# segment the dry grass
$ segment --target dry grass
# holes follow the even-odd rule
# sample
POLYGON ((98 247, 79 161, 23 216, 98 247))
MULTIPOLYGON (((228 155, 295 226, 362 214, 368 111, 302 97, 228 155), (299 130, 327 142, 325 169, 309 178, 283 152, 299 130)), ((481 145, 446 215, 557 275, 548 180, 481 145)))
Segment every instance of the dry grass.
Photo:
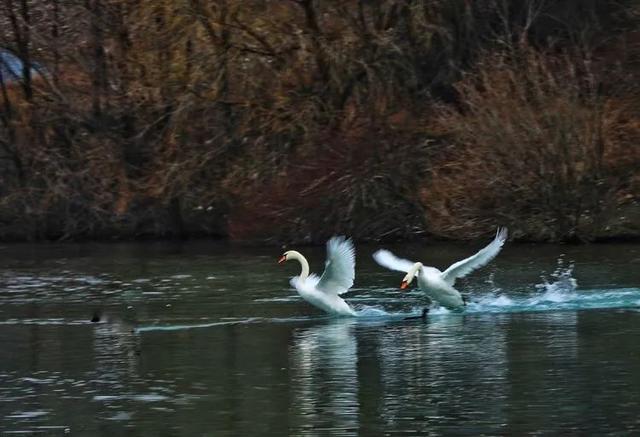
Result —
MULTIPOLYGON (((424 232, 424 214, 417 199, 419 185, 427 167, 429 144, 419 132, 400 131, 393 135, 384 127, 367 124, 359 126, 351 126, 348 132, 331 132, 316 139, 315 147, 310 147, 291 156, 280 172, 264 180, 260 179, 236 189, 235 207, 229 218, 231 238, 241 240, 321 242, 334 233, 344 233, 361 240, 407 238, 424 232)), ((237 183, 238 178, 235 174, 228 184, 237 183)))
POLYGON ((433 232, 445 236, 465 235, 474 237, 499 223, 509 226, 516 237, 537 240, 589 240, 597 237, 602 227, 616 211, 622 192, 633 183, 634 171, 640 163, 640 118, 630 105, 635 99, 603 96, 597 92, 599 80, 591 75, 588 65, 569 56, 547 55, 525 47, 514 53, 489 55, 479 64, 476 72, 468 75, 456 85, 465 107, 460 111, 445 107, 436 125, 452 138, 449 153, 433 167, 422 197, 433 232))

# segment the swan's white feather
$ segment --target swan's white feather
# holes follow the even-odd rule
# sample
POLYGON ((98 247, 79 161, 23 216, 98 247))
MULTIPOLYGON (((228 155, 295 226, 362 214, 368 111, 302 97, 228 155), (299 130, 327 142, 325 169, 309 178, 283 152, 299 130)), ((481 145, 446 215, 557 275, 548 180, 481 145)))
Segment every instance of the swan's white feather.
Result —
MULTIPOLYGON (((316 274, 311 273, 309 275, 304 282, 306 288, 315 289, 320 279, 316 274)), ((292 287, 297 289, 300 285, 301 284, 299 276, 295 276, 290 279, 290 284, 292 287)))
POLYGON ((311 274, 306 280, 301 281, 299 276, 292 278, 290 282, 304 300, 330 314, 341 316, 356 316, 355 312, 337 293, 328 293, 318 289, 317 284, 319 280, 318 276, 311 274))
MULTIPOLYGON (((353 286, 355 275, 355 250, 351 240, 341 236, 331 238, 327 243, 327 258, 324 271, 318 282, 315 284, 315 288, 328 294, 335 294, 340 295, 348 291, 353 286)), ((311 280, 310 276, 307 281, 311 280)))
POLYGON ((373 254, 374 260, 380 265, 391 270, 395 270, 407 273, 415 263, 408 260, 399 258, 389 251, 388 250, 380 249, 373 254))
MULTIPOLYGON (((502 228, 497 231, 496 236, 492 242, 474 255, 452 265, 443 272, 433 267, 422 266, 417 277, 418 286, 431 300, 450 309, 462 309, 465 304, 461 294, 453 287, 456 278, 462 277, 490 262, 500 251, 507 238, 507 228, 502 228)), ((415 264, 410 261, 399 258, 387 250, 378 250, 372 256, 378 264, 389 269, 408 273, 415 264)))
POLYGON ((474 255, 453 264, 442 273, 442 277, 449 285, 453 285, 456 279, 463 277, 475 270, 489 263, 500 251, 507 238, 508 233, 506 228, 499 228, 493 241, 474 255))

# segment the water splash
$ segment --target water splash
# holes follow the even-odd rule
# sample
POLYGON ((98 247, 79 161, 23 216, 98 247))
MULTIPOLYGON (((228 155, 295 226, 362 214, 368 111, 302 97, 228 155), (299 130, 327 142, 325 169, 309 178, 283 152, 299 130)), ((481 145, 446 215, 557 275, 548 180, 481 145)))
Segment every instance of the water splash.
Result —
MULTIPOLYGON (((468 312, 510 312, 533 311, 546 311, 556 309, 580 309, 592 297, 587 294, 581 295, 577 292, 578 282, 573 276, 575 265, 571 261, 567 266, 562 255, 558 258, 556 268, 548 277, 541 275, 541 282, 533 286, 535 293, 528 295, 511 293, 506 294, 494 286, 491 294, 473 300, 469 306, 468 312)), ((604 294, 602 303, 609 303, 614 304, 618 303, 616 299, 612 300, 604 294)))
POLYGON ((545 276, 541 276, 542 283, 534 285, 536 289, 543 292, 541 300, 546 301, 559 302, 563 302, 574 297, 578 286, 577 281, 572 275, 575 266, 571 261, 568 266, 565 266, 562 254, 558 259, 556 269, 550 274, 551 280, 548 280, 545 276))
MULTIPOLYGON (((566 263, 561 255, 554 270, 548 277, 542 274, 540 283, 534 284, 532 292, 506 292, 495 285, 492 274, 486 282, 491 290, 483 295, 471 293, 471 300, 463 311, 453 311, 437 306, 430 308, 429 317, 434 317, 451 315, 458 316, 473 314, 512 313, 597 309, 626 308, 637 308, 640 303, 640 289, 634 288, 600 289, 584 289, 578 290, 578 282, 573 276, 575 266, 573 262, 566 263)), ((421 314, 422 306, 415 306, 416 301, 410 310, 392 311, 386 311, 377 307, 359 307, 357 313, 360 318, 405 316, 421 314)))
POLYGON ((488 279, 485 281, 486 283, 491 289, 494 293, 498 293, 502 292, 502 289, 496 285, 494 279, 495 273, 492 271, 489 275, 488 279))
MULTIPOLYGON (((358 317, 362 318, 381 317, 391 316, 395 314, 388 312, 382 308, 378 306, 365 306, 356 309, 356 313, 358 317)), ((395 315, 403 315, 397 313, 395 315)))

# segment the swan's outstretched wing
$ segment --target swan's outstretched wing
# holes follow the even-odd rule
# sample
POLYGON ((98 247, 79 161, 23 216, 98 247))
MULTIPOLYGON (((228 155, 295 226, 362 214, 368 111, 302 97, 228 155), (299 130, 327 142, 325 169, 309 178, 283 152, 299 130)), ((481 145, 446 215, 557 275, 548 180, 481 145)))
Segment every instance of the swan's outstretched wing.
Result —
POLYGON ((391 270, 395 270, 407 273, 415 263, 414 262, 396 257, 394 254, 387 250, 383 249, 376 251, 373 255, 374 260, 380 265, 391 270))
POLYGON ((353 284, 355 276, 355 251, 352 241, 341 236, 339 237, 332 237, 327 243, 327 259, 325 265, 325 269, 319 281, 316 286, 317 289, 330 294, 342 294, 348 291, 353 284))
POLYGON ((453 285, 456 279, 462 277, 483 266, 490 262, 500 251, 507 238, 508 233, 506 228, 499 228, 493 241, 485 247, 472 256, 453 264, 442 273, 442 276, 445 281, 451 285, 453 285))

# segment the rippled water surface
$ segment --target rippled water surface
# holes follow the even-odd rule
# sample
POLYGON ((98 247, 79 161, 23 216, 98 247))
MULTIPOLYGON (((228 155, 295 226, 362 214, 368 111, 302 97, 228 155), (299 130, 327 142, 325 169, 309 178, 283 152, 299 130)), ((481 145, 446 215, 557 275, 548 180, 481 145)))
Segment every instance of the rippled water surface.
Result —
MULTIPOLYGON (((554 246, 508 245, 493 263, 456 284, 472 300, 463 314, 434 308, 426 321, 403 319, 419 313, 425 303, 418 292, 403 293, 397 288, 403 275, 378 268, 369 258, 374 246, 358 246, 356 287, 345 296, 359 317, 338 319, 327 317, 300 299, 287 281, 300 270, 296 264, 276 265, 281 249, 233 247, 205 242, 184 244, 0 245, 0 431, 8 434, 196 436, 205 435, 475 435, 574 434, 579 435, 630 434, 640 432, 640 245, 554 246)), ((476 251, 482 244, 392 246, 394 252, 441 268, 476 251)), ((324 248, 302 248, 315 272, 322 271, 324 248)))

